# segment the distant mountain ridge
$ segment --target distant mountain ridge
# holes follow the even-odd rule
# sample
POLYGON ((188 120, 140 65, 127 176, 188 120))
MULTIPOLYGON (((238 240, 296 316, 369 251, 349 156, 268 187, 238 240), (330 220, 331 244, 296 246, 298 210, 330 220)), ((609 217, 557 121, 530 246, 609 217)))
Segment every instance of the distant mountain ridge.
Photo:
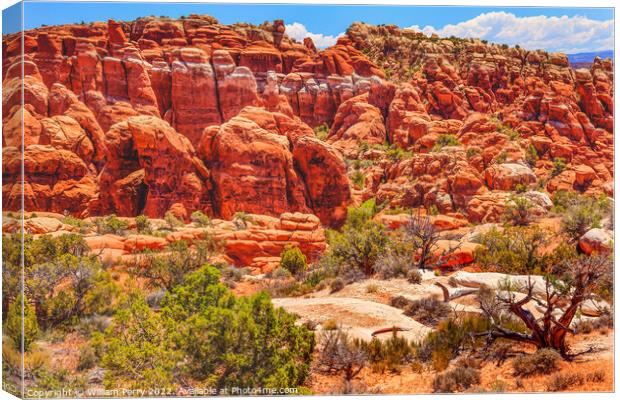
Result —
POLYGON ((592 63, 596 55, 602 59, 609 58, 614 59, 614 50, 603 50, 605 51, 588 52, 571 54, 567 54, 568 59, 571 64, 580 63, 592 63))

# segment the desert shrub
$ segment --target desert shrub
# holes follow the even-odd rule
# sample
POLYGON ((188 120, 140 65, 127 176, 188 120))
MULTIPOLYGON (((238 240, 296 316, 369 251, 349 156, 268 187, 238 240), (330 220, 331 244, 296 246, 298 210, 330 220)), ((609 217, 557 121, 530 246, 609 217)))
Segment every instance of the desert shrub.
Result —
POLYGON ((201 227, 207 227, 211 225, 211 221, 209 217, 201 211, 197 210, 192 213, 190 217, 191 220, 196 226, 201 227))
POLYGON ((433 148, 432 151, 440 151, 443 147, 450 146, 460 146, 460 143, 457 138, 454 134, 440 134, 437 139, 433 148))
POLYGON ((479 371, 473 368, 465 367, 457 367, 452 370, 441 373, 434 378, 433 383, 434 392, 439 393, 451 393, 468 389, 472 386, 480 383, 480 375, 479 371))
MULTIPOLYGON (((24 292, 35 312, 38 324, 44 329, 58 325, 70 325, 83 316, 109 311, 118 290, 109 273, 95 255, 86 255, 89 249, 82 237, 77 234, 66 234, 58 236, 43 235, 35 239, 28 235, 24 236, 24 292), (62 290, 58 290, 59 281, 63 283, 62 290)), ((3 239, 3 250, 9 250, 5 255, 3 270, 3 301, 10 305, 21 291, 19 282, 22 271, 19 259, 13 257, 13 247, 20 244, 19 237, 6 235, 3 239)))
POLYGON ((597 370, 587 374, 585 378, 587 382, 591 382, 598 383, 603 382, 605 381, 606 373, 604 370, 597 370))
POLYGON ((111 326, 96 344, 102 355, 102 366, 107 370, 104 382, 106 387, 148 388, 155 384, 159 387, 174 388, 188 379, 213 383, 220 389, 235 387, 296 387, 302 384, 308 375, 314 346, 314 334, 304 326, 297 326, 293 315, 280 308, 275 308, 265 291, 246 297, 237 297, 220 282, 220 272, 214 267, 207 265, 189 274, 164 297, 159 314, 151 311, 139 294, 132 294, 118 311, 111 326))
POLYGON ((376 284, 368 284, 365 289, 367 293, 372 294, 377 293, 379 290, 379 286, 376 284))
POLYGON ((324 123, 315 127, 314 128, 314 132, 317 138, 323 141, 325 141, 328 137, 330 128, 329 127, 326 123, 324 123))
POLYGON ((165 221, 167 225, 168 229, 173 230, 178 227, 184 226, 184 222, 180 219, 175 216, 172 212, 169 211, 165 213, 164 218, 165 221))
POLYGON ((420 271, 416 269, 412 269, 407 272, 407 276, 406 277, 409 283, 414 284, 420 284, 422 281, 422 275, 420 271))
POLYGON ((307 263, 305 255, 301 251, 298 247, 292 247, 288 246, 282 251, 281 256, 280 267, 288 270, 291 274, 295 275, 299 275, 304 273, 307 269, 307 263))
POLYGON ((554 196, 555 210, 562 213, 562 231, 570 238, 577 239, 584 234, 590 229, 600 227, 601 220, 609 213, 609 201, 605 196, 597 198, 589 196, 559 193, 554 196))
POLYGON ((481 317, 477 316, 469 316, 458 319, 445 319, 438 324, 437 329, 429 333, 416 348, 416 357, 421 361, 426 362, 433 361, 433 365, 440 364, 443 368, 435 368, 441 370, 446 367, 449 361, 457 356, 462 352, 469 349, 475 349, 479 344, 480 339, 473 336, 472 334, 486 331, 488 327, 488 321, 481 317))
POLYGON ((429 325, 435 325, 448 316, 452 311, 451 307, 447 304, 434 298, 431 297, 412 301, 405 309, 404 314, 411 317, 422 324, 429 325))
POLYGON ((526 161, 530 167, 534 167, 539 159, 539 156, 537 151, 535 147, 531 144, 529 144, 527 148, 525 157, 526 161))
POLYGON ((336 373, 341 373, 346 381, 351 381, 363 368, 367 361, 366 355, 362 348, 356 344, 356 342, 350 338, 346 332, 340 329, 331 329, 322 331, 319 341, 321 347, 317 361, 320 368, 327 372, 336 373))
POLYGON ((376 206, 373 200, 363 203, 359 208, 349 208, 346 222, 341 232, 332 231, 328 236, 330 246, 323 259, 336 268, 335 275, 340 275, 340 271, 353 272, 358 271, 368 276, 373 274, 375 262, 385 247, 388 241, 384 227, 371 219, 376 212, 376 206))
POLYGON ((147 234, 153 233, 152 232, 152 227, 150 222, 147 216, 143 215, 139 215, 135 217, 136 230, 137 228, 138 233, 147 234))
POLYGON ((565 159, 560 157, 556 158, 554 158, 553 163, 553 169, 552 167, 551 175, 555 177, 556 176, 560 174, 565 170, 567 165, 565 159))
POLYGON ((506 205, 504 213, 504 219, 510 224, 514 226, 526 226, 530 224, 533 216, 533 205, 528 199, 522 196, 511 196, 506 205))
POLYGON ((97 364, 98 360, 97 356, 94 350, 90 345, 86 344, 80 348, 78 363, 77 368, 80 371, 87 370, 93 368, 97 364))
POLYGON ((383 279, 388 279, 400 277, 407 277, 410 270, 417 271, 412 264, 412 255, 410 251, 400 251, 390 248, 388 250, 378 255, 373 268, 378 276, 383 279))
POLYGON ((291 277, 291 272, 287 269, 282 267, 279 267, 270 272, 270 277, 274 279, 287 279, 291 277))
POLYGON ((485 233, 479 235, 473 240, 485 246, 475 251, 475 261, 487 269, 505 273, 521 274, 534 273, 540 273, 546 269, 549 258, 541 254, 541 249, 547 240, 547 235, 541 228, 534 226, 532 227, 511 227, 500 231, 494 228, 485 233))
POLYGON ((391 307, 392 306, 403 310, 410 306, 412 302, 413 301, 403 296, 397 296, 393 298, 392 298, 390 302, 391 307))
POLYGON ((252 217, 248 214, 246 212, 241 211, 237 212, 233 215, 233 222, 238 230, 242 230, 247 229, 248 225, 248 224, 252 222, 252 217))
POLYGON ((375 337, 370 341, 357 340, 355 345, 362 350, 376 372, 383 372, 387 370, 391 372, 398 372, 404 364, 413 361, 415 346, 402 337, 397 335, 395 330, 388 339, 383 341, 375 337))
POLYGON ((39 328, 34 308, 29 304, 24 296, 20 294, 13 303, 8 306, 8 314, 4 323, 4 331, 14 348, 18 350, 22 349, 22 341, 24 351, 30 350, 39 333, 39 328), (22 316, 22 308, 23 310, 23 319, 22 316))
POLYGON ((362 171, 358 170, 357 170, 352 173, 351 178, 352 183, 354 184, 355 188, 359 189, 363 189, 365 184, 365 175, 362 171))
POLYGON ((409 151, 405 150, 400 147, 396 145, 390 145, 386 150, 386 155, 390 160, 394 162, 398 162, 405 159, 411 158, 413 155, 413 153, 409 151))
POLYGON ((112 214, 106 217, 98 218, 96 221, 97 232, 100 234, 108 234, 123 235, 128 228, 128 222, 119 218, 116 215, 112 214))
POLYGON ((345 285, 344 281, 340 278, 335 278, 330 284, 330 292, 333 293, 340 291, 345 287, 345 285))
POLYGON ((136 276, 147 279, 148 286, 170 290, 184 279, 185 275, 198 269, 210 260, 210 258, 221 251, 221 243, 206 233, 203 239, 194 241, 192 250, 187 242, 183 240, 171 243, 167 247, 164 253, 145 253, 141 259, 131 263, 127 264, 128 270, 136 276))
POLYGON ((558 363, 562 357, 553 349, 539 349, 536 353, 520 356, 514 359, 513 363, 514 375, 517 376, 529 376, 539 374, 549 374, 558 368, 558 363))
POLYGON ((551 376, 548 380, 546 385, 547 391, 554 392, 560 391, 564 391, 570 388, 570 387, 580 385, 584 383, 584 378, 582 374, 574 372, 566 372, 562 373, 556 373, 551 376))

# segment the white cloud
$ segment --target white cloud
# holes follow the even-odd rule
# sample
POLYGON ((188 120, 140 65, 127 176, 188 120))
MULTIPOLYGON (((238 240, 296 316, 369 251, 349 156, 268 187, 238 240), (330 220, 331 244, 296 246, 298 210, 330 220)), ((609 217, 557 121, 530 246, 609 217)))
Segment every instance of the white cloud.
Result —
POLYGON ((305 37, 310 37, 314 43, 317 48, 325 48, 336 44, 338 36, 344 35, 344 33, 341 33, 335 36, 309 32, 306 27, 302 24, 298 22, 293 22, 295 23, 285 25, 285 33, 290 37, 297 40, 297 41, 302 42, 305 37))
POLYGON ((464 38, 469 37, 484 39, 496 43, 513 45, 518 44, 522 47, 532 50, 541 49, 571 53, 613 49, 613 20, 603 21, 593 20, 583 16, 569 16, 554 17, 544 16, 518 17, 513 14, 504 12, 492 12, 481 14, 469 20, 454 24, 449 24, 439 29, 427 25, 423 29, 416 25, 408 27, 428 34, 435 33, 443 37, 455 36, 464 38))

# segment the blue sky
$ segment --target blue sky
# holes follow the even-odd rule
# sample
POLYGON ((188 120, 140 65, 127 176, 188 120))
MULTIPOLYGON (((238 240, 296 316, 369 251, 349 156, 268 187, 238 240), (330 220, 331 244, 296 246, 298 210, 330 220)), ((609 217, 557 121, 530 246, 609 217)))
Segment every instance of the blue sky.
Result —
MULTIPOLYGON (((104 21, 110 18, 118 20, 131 20, 141 16, 150 15, 177 17, 194 13, 214 15, 221 23, 249 22, 259 24, 266 20, 283 19, 287 25, 287 33, 298 40, 310 35, 321 48, 334 43, 338 35, 343 33, 352 22, 359 21, 375 24, 393 24, 403 27, 413 27, 428 33, 436 32, 442 36, 475 36, 502 43, 570 52, 609 49, 613 47, 613 8, 540 8, 522 7, 518 8, 407 6, 356 6, 249 4, 143 3, 113 3, 25 2, 25 30, 45 25, 86 22, 104 21)), ((3 17, 3 34, 20 28, 16 24, 3 17)))

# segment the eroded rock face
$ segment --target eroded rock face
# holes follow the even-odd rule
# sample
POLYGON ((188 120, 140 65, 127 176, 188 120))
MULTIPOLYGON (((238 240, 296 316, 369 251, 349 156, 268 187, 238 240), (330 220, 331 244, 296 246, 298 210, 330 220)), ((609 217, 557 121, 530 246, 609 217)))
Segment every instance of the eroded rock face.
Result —
POLYGON ((242 24, 224 26, 211 17, 192 15, 182 20, 148 17, 132 21, 44 27, 26 32, 23 45, 15 34, 3 37, 3 153, 6 157, 3 205, 8 209, 17 209, 22 188, 29 207, 84 216, 111 213, 128 216, 144 212, 157 217, 170 210, 186 217, 195 209, 230 219, 238 210, 273 215, 297 211, 316 214, 324 225, 341 225, 347 205, 373 197, 391 207, 423 207, 464 216, 471 222, 499 221, 511 192, 521 188, 543 213, 549 200, 534 193, 563 191, 613 195, 613 76, 611 60, 595 60, 590 69, 571 69, 565 56, 483 43, 478 40, 442 40, 392 26, 352 25, 333 47, 318 51, 310 39, 300 43, 288 38, 283 20, 254 27, 242 24), (27 167, 25 188, 18 185, 22 118, 27 167), (313 128, 326 123, 330 130, 326 142, 314 138, 313 128), (22 68, 24 101, 21 105, 22 68))
POLYGON ((267 112, 262 109, 247 107, 237 116, 215 129, 206 128, 198 151, 211 171, 215 189, 216 209, 225 218, 231 218, 237 211, 275 215, 290 211, 308 212, 313 211, 325 225, 336 226, 342 223, 350 200, 350 193, 343 157, 337 150, 315 138, 311 129, 302 122, 280 114, 267 112))

